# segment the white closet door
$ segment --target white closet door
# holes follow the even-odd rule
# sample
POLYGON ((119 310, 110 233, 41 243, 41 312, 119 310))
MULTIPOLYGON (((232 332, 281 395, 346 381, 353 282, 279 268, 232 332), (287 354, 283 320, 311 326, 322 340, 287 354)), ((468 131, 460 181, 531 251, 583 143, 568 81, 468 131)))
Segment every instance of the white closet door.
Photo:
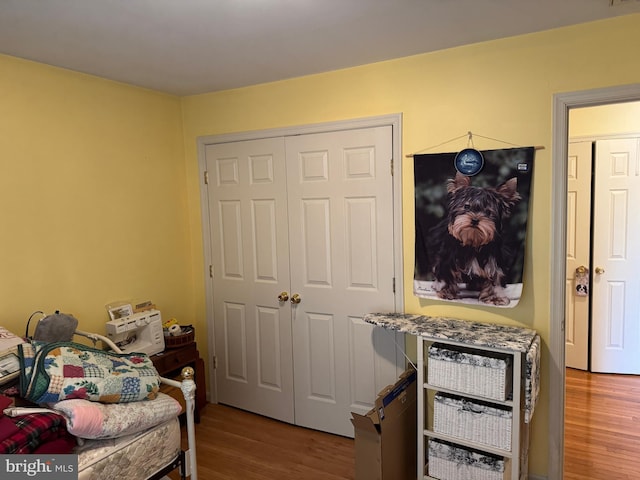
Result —
POLYGON ((219 402, 292 423, 294 422, 291 319, 291 309, 288 302, 279 302, 278 295, 290 285, 284 140, 279 138, 210 145, 206 147, 206 159, 209 178, 208 191, 212 245, 215 349, 218 362, 216 377, 219 402))
POLYGON ((391 175, 392 127, 376 127, 343 131, 208 145, 205 150, 209 178, 208 191, 213 267, 214 336, 217 361, 216 378, 219 402, 295 424, 352 437, 351 411, 365 413, 372 407, 379 390, 395 382, 402 369, 397 346, 404 338, 362 321, 365 312, 394 312, 393 179, 391 175), (300 304, 277 300, 281 291, 300 299, 300 304))
POLYGON ((370 408, 379 390, 397 380, 396 351, 393 335, 363 322, 364 313, 394 310, 393 277, 393 205, 391 169, 392 145, 391 126, 288 137, 286 143, 289 209, 291 293, 299 295, 300 303, 293 306, 293 340, 296 424, 347 436, 354 436, 350 419, 352 410, 363 414, 370 408))

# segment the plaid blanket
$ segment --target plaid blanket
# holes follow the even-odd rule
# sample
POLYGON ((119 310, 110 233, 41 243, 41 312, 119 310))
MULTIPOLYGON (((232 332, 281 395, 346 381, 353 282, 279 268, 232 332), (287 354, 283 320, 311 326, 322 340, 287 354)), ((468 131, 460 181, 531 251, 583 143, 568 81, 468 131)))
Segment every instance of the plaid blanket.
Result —
POLYGON ((37 413, 13 418, 5 416, 2 411, 7 405, 6 400, 12 401, 3 396, 0 402, 1 409, 0 414, 0 454, 17 454, 50 453, 65 454, 71 452, 76 443, 75 438, 67 432, 65 420, 62 416, 50 413, 37 413))

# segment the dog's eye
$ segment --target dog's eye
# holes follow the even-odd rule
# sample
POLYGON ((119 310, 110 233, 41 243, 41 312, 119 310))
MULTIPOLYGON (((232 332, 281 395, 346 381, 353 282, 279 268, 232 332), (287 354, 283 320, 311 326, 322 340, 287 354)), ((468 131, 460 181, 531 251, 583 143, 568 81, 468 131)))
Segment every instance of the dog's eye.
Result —
POLYGON ((465 211, 469 211, 471 208, 471 207, 470 203, 465 203, 463 207, 465 211))

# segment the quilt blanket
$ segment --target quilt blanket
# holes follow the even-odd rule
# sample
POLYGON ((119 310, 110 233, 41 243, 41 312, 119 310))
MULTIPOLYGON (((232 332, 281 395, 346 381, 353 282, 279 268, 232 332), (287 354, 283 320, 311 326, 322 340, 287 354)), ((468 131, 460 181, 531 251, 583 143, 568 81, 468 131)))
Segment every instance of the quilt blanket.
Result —
POLYGON ((73 342, 60 342, 46 343, 34 342, 18 346, 21 367, 20 386, 22 397, 38 404, 56 402, 66 399, 76 398, 105 403, 121 403, 155 399, 159 390, 160 378, 148 355, 139 353, 123 354, 104 351, 73 342))

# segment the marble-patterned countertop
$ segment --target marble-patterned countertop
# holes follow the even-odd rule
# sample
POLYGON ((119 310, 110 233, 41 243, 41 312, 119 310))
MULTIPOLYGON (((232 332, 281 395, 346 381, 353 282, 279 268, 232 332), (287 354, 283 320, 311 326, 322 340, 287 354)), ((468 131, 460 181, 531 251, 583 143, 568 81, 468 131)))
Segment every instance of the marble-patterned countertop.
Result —
POLYGON ((434 317, 411 314, 385 313, 369 313, 364 316, 364 321, 387 329, 436 340, 445 340, 462 343, 471 346, 485 347, 524 352, 528 351, 536 335, 536 331, 531 329, 519 327, 442 317, 434 317))

